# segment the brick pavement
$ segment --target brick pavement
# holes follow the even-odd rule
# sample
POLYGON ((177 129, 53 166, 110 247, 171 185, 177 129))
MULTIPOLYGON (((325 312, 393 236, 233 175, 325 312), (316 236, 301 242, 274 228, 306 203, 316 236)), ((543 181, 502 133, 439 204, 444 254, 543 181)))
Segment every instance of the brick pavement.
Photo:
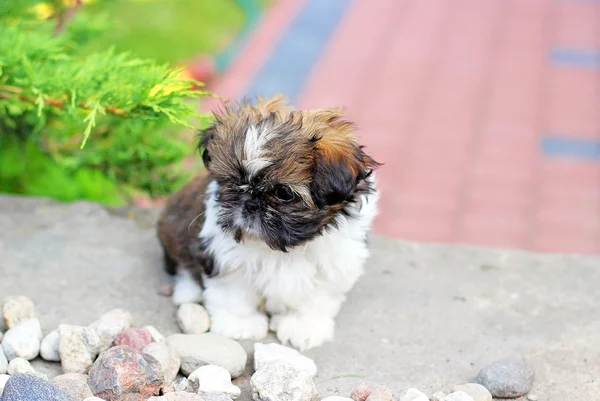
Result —
MULTIPOLYGON (((600 0, 326 0, 278 0, 258 25, 238 58, 211 90, 227 99, 286 91, 298 107, 346 106, 349 118, 357 122, 361 138, 376 158, 386 164, 377 175, 382 196, 381 212, 374 229, 378 234, 410 240, 486 245, 556 252, 600 253, 600 0)), ((215 102, 203 106, 211 110, 215 102)))

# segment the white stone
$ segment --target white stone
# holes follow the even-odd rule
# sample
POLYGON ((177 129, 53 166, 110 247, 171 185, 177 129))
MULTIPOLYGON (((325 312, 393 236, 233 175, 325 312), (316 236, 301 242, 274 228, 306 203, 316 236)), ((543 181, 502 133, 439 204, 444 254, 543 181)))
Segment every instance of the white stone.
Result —
POLYGON ((177 321, 183 333, 188 334, 201 334, 207 332, 210 327, 210 320, 208 312, 201 305, 193 303, 184 303, 179 306, 177 313, 177 321))
POLYGON ((1 346, 0 347, 0 374, 6 374, 8 366, 8 361, 1 346))
POLYGON ((221 367, 213 365, 206 365, 195 370, 188 378, 188 385, 191 390, 196 393, 205 392, 215 392, 225 394, 234 400, 239 397, 242 391, 236 386, 231 383, 231 375, 227 370, 221 367))
POLYGON ((0 397, 2 394, 6 383, 10 377, 10 376, 6 374, 0 374, 0 397))
POLYGON ((338 396, 330 396, 325 398, 324 398, 320 401, 354 401, 350 398, 338 396))
POLYGON ((293 365, 306 371, 313 377, 317 372, 317 367, 313 360, 303 355, 298 351, 292 348, 276 343, 265 344, 261 343, 254 343, 254 369, 256 371, 268 364, 274 362, 282 362, 293 365))
POLYGON ((42 332, 39 320, 37 319, 30 319, 20 323, 6 332, 2 341, 2 346, 6 357, 9 361, 15 358, 20 357, 29 360, 35 359, 39 354, 42 337, 42 332))
POLYGON ((84 401, 105 401, 104 399, 97 397, 89 397, 83 400, 84 401))
POLYGON ((17 296, 15 297, 9 297, 5 298, 2 310, 5 321, 9 329, 11 329, 24 321, 36 318, 34 303, 28 297, 22 296, 17 296))
POLYGON ((447 395, 444 401, 474 401, 473 397, 470 396, 470 395, 463 391, 457 391, 447 395))
POLYGON ((444 400, 446 396, 445 392, 440 391, 436 392, 431 396, 430 401, 444 401, 444 400))
POLYGON ((154 326, 148 325, 143 327, 150 333, 152 341, 158 343, 166 343, 166 339, 154 326))
POLYGON ((104 314, 96 321, 90 324, 89 327, 95 329, 99 336, 101 343, 99 351, 100 353, 110 348, 117 337, 120 334, 127 328, 133 327, 133 318, 130 312, 122 309, 115 309, 104 314))
POLYGON ((314 401, 318 400, 318 396, 317 389, 310 374, 305 370, 295 366, 278 362, 274 362, 266 365, 254 373, 251 378, 250 382, 252 390, 252 398, 256 401, 278 401, 282 400, 291 401, 314 401))
POLYGON ((9 375, 13 375, 17 373, 27 373, 35 371, 29 362, 29 361, 23 358, 16 358, 11 360, 8 366, 7 371, 9 375))
POLYGON ((414 388, 409 388, 405 394, 401 399, 401 401, 429 401, 429 396, 428 398, 425 394, 418 390, 414 388))
POLYGON ((174 391, 178 391, 183 392, 188 391, 189 386, 187 377, 181 377, 177 379, 172 382, 174 391))
POLYGON ((59 351, 62 367, 64 373, 85 373, 94 361, 100 350, 101 346, 101 340, 96 330, 88 327, 61 324, 59 327, 59 351))
POLYGON ((165 385, 171 384, 176 377, 180 369, 181 361, 180 357, 170 345, 163 343, 158 343, 154 342, 149 344, 144 348, 143 352, 152 356, 158 361, 163 371, 165 385))
POLYGON ((492 401, 492 396, 490 392, 483 386, 479 384, 475 383, 469 383, 461 385, 455 385, 451 391, 456 392, 462 391, 466 393, 472 397, 474 401, 492 401))
POLYGON ((56 329, 51 332, 42 340, 40 348, 40 355, 43 359, 47 361, 60 362, 59 346, 59 342, 60 338, 58 329, 56 329))

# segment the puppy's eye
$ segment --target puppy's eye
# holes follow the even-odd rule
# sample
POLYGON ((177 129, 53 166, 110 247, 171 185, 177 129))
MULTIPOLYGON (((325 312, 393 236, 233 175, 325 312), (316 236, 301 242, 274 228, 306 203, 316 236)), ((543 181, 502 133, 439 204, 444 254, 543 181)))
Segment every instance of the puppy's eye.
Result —
POLYGON ((211 158, 208 152, 209 151, 205 149, 202 154, 202 160, 207 168, 211 161, 211 158))
POLYGON ((275 188, 274 193, 275 197, 279 200, 283 202, 288 203, 294 200, 295 198, 295 194, 289 187, 281 185, 275 188))

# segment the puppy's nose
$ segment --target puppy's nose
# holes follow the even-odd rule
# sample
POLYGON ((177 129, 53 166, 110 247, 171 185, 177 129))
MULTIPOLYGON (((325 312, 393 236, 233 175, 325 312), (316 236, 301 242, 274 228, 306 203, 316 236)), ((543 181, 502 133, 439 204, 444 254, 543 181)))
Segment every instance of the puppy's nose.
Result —
POLYGON ((250 199, 245 202, 244 206, 247 212, 249 212, 249 213, 257 211, 259 208, 259 203, 258 201, 254 199, 250 199))

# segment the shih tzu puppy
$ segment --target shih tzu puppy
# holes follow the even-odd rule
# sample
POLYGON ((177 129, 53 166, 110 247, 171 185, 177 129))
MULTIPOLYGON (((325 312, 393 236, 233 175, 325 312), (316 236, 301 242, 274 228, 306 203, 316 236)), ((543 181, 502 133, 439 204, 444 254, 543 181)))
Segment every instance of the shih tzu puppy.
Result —
POLYGON ((330 109, 299 111, 290 109, 281 96, 259 100, 256 105, 245 102, 216 114, 214 124, 202 133, 200 144, 205 170, 168 199, 158 224, 158 235, 164 251, 168 273, 176 274, 173 297, 175 304, 203 301, 211 317, 211 331, 236 339, 262 339, 271 327, 280 341, 304 350, 320 345, 334 337, 334 320, 348 292, 360 276, 369 253, 366 242, 367 233, 376 214, 378 195, 374 187, 373 170, 379 165, 364 152, 353 133, 353 125, 344 120, 340 110, 330 109))

